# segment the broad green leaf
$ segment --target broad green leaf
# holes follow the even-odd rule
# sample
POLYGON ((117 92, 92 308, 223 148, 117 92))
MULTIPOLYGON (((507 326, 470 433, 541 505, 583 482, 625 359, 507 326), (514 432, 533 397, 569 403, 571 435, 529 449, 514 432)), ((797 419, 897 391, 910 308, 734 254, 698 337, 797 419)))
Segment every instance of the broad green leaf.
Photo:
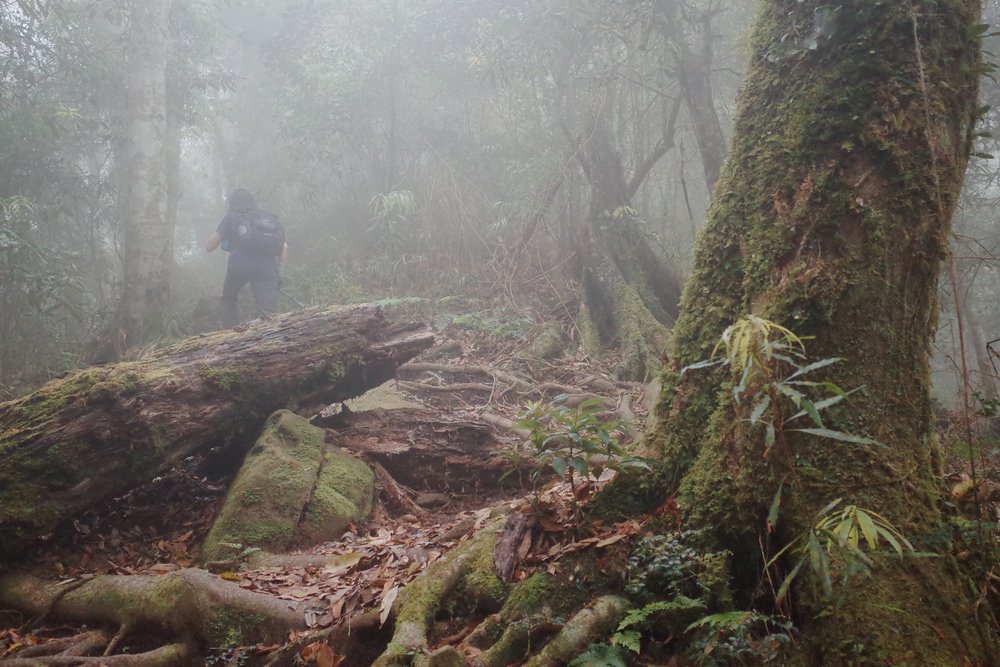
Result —
POLYGON ((553 457, 550 463, 554 471, 559 478, 564 477, 568 467, 568 463, 565 458, 557 457, 553 457))

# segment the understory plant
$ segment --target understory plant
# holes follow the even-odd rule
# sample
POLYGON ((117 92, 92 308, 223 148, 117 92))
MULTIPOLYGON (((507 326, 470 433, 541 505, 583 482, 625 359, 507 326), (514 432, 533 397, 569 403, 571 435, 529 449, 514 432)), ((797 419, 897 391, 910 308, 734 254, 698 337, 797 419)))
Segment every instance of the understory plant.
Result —
POLYGON ((620 435, 626 430, 623 420, 609 417, 601 399, 586 400, 573 407, 562 404, 570 397, 561 395, 554 398, 554 405, 546 405, 541 401, 530 402, 513 427, 529 431, 527 452, 515 449, 505 453, 512 466, 502 475, 502 479, 526 466, 532 481, 536 482, 551 471, 558 480, 566 479, 571 485, 574 523, 580 526, 579 485, 600 477, 606 468, 618 471, 631 468, 650 470, 649 462, 642 458, 630 455, 619 442, 620 435))
MULTIPOLYGON (((787 436, 796 433, 857 446, 886 447, 876 440, 830 427, 826 412, 860 389, 844 390, 831 381, 812 379, 814 374, 839 362, 841 358, 808 359, 803 338, 781 325, 761 317, 748 315, 727 328, 714 348, 711 359, 692 364, 681 372, 716 366, 730 366, 738 379, 731 391, 737 412, 752 428, 763 428, 763 458, 784 468, 784 479, 796 481, 796 458, 787 436)), ((784 555, 795 556, 795 563, 784 577, 775 597, 777 606, 785 599, 792 583, 807 564, 824 597, 833 600, 835 569, 842 573, 841 584, 846 585, 851 575, 869 571, 873 562, 869 553, 881 551, 884 544, 892 549, 886 553, 900 557, 917 554, 912 546, 888 519, 869 509, 845 504, 838 498, 822 508, 813 524, 767 560, 765 568, 774 567, 784 555)), ((777 527, 785 483, 783 480, 775 492, 767 519, 766 532, 773 533, 777 527)))

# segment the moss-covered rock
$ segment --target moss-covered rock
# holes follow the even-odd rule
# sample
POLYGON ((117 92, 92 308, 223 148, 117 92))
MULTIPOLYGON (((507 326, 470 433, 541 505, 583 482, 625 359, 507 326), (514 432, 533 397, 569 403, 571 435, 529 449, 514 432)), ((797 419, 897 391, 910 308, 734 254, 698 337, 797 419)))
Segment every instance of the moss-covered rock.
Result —
POLYGON ((326 444, 324 431, 288 411, 281 410, 271 416, 231 487, 222 510, 203 546, 203 558, 210 560, 233 556, 247 546, 273 551, 282 551, 299 545, 315 543, 335 538, 351 523, 366 518, 371 508, 374 475, 364 463, 326 444))

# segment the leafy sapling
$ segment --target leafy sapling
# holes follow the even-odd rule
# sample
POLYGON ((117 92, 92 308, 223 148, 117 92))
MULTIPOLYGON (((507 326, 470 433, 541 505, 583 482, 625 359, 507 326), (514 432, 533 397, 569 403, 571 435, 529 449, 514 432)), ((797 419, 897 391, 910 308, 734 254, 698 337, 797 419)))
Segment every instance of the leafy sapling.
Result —
POLYGON ((558 479, 566 479, 572 486, 574 519, 579 525, 578 484, 586 484, 593 478, 599 478, 605 469, 620 471, 629 468, 651 469, 646 459, 630 455, 619 442, 619 435, 627 430, 621 419, 606 418, 606 409, 601 399, 586 400, 574 407, 558 404, 566 400, 568 396, 559 396, 554 399, 557 405, 545 406, 541 401, 529 402, 521 416, 514 424, 514 428, 528 431, 529 452, 524 454, 519 450, 508 451, 507 456, 514 465, 504 473, 503 478, 519 470, 516 464, 528 462, 531 480, 536 481, 551 470, 558 479))

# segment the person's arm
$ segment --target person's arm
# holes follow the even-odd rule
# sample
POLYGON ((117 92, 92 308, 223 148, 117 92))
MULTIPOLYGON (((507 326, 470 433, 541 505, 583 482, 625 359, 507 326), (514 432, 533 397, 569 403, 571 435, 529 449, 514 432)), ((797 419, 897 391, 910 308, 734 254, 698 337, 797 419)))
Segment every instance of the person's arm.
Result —
POLYGON ((210 236, 205 245, 206 251, 210 253, 217 249, 223 240, 223 236, 217 231, 210 236))

